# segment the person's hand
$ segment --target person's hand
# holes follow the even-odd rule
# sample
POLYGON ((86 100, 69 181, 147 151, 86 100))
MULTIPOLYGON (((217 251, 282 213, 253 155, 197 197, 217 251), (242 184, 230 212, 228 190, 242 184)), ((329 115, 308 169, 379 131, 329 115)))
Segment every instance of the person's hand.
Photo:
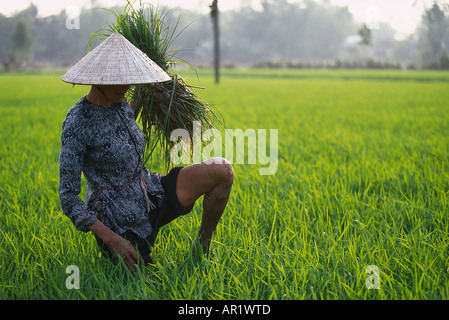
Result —
POLYGON ((87 227, 106 244, 112 253, 114 258, 117 259, 121 256, 123 256, 125 262, 131 270, 137 271, 137 266, 143 266, 143 259, 139 255, 137 251, 129 240, 127 240, 117 234, 103 224, 100 220, 96 220, 93 224, 87 227))
POLYGON ((134 269, 141 264, 142 264, 142 260, 139 256, 137 251, 130 241, 124 238, 119 235, 114 233, 105 243, 109 248, 113 255, 114 259, 119 259, 119 256, 122 256, 124 260, 131 269, 134 269))

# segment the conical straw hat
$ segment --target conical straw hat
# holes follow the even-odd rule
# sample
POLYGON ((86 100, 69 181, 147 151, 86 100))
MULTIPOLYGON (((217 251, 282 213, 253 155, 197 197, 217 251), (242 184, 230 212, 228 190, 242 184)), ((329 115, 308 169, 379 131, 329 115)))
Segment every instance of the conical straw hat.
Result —
POLYGON ((74 84, 91 85, 125 85, 162 82, 171 80, 170 76, 144 53, 130 42, 123 36, 117 32, 115 32, 85 56, 71 68, 67 72, 61 79, 62 81, 74 84))

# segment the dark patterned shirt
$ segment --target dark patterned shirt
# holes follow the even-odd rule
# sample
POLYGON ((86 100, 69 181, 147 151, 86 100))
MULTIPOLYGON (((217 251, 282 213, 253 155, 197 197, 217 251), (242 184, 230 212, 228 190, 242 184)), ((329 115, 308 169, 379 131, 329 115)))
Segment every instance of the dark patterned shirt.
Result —
POLYGON ((131 231, 142 238, 149 236, 152 231, 148 216, 148 198, 145 193, 156 195, 159 205, 165 195, 160 180, 162 176, 156 173, 151 173, 142 166, 141 156, 145 141, 144 135, 134 120, 133 111, 125 99, 120 103, 108 107, 92 104, 84 96, 70 109, 62 126, 61 149, 59 160, 60 179, 59 184, 59 194, 61 206, 64 214, 68 216, 78 230, 88 232, 88 226, 97 220, 96 212, 101 216, 104 223, 118 234, 122 234, 126 231, 131 231), (85 202, 79 197, 81 190, 81 176, 82 172, 87 182, 85 202))

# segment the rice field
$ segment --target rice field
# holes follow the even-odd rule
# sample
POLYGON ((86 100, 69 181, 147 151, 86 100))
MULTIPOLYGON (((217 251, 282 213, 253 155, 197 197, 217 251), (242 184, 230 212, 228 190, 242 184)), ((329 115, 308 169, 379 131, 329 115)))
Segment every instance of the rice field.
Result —
MULTIPOLYGON (((88 91, 86 86, 71 86, 60 81, 61 74, 0 74, 0 299, 107 299, 270 300, 449 299, 449 226, 448 211, 449 177, 449 74, 417 71, 251 70, 223 70, 220 85, 214 83, 212 70, 198 72, 180 71, 190 84, 207 88, 194 90, 222 114, 227 129, 278 129, 278 166, 275 175, 260 175, 261 163, 234 163, 235 179, 231 198, 213 239, 214 257, 197 260, 190 247, 201 221, 201 200, 189 215, 180 218, 162 229, 153 251, 155 266, 132 275, 122 263, 113 263, 102 257, 92 234, 78 232, 60 210, 58 195, 58 165, 61 125, 69 108, 88 91), (79 289, 67 286, 71 273, 66 271, 70 265, 79 268, 79 289)), ((150 170, 163 172, 163 165, 155 158, 150 170)))

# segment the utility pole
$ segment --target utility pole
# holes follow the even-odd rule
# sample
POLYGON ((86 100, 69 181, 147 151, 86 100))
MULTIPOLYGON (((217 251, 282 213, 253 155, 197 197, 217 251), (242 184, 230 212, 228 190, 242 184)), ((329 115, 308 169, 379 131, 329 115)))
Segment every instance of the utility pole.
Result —
POLYGON ((219 13, 218 6, 218 0, 213 0, 213 2, 210 6, 211 10, 211 16, 213 24, 214 42, 214 63, 215 77, 215 81, 218 85, 219 81, 219 28, 219 21, 218 17, 219 13))

